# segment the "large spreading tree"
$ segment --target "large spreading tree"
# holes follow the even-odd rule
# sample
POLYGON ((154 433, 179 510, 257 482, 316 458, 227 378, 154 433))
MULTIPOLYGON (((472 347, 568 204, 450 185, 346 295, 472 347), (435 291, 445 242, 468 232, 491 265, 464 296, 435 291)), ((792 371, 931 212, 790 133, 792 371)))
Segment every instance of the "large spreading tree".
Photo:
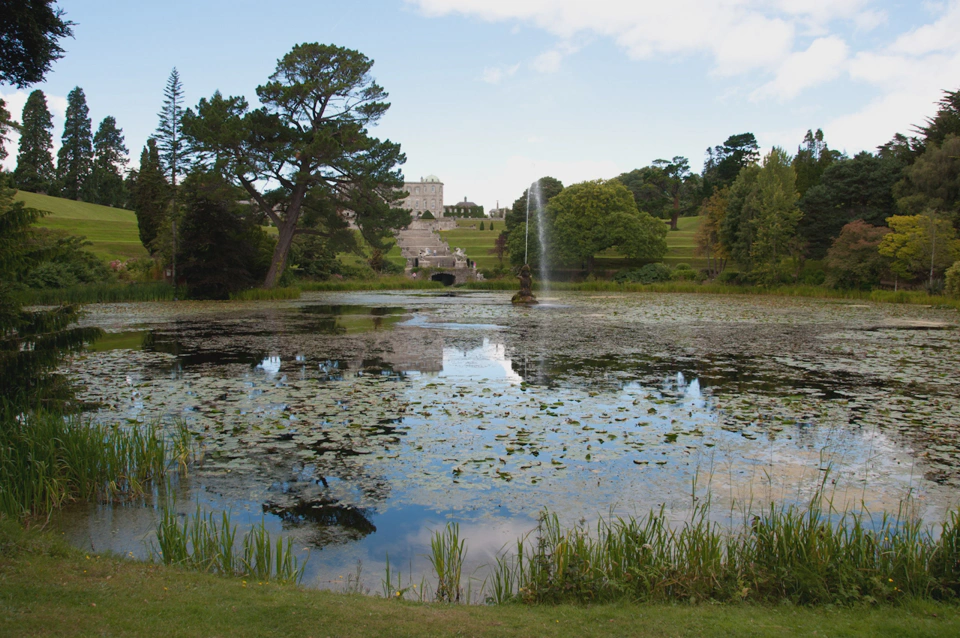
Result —
POLYGON ((93 143, 90 117, 83 90, 76 86, 68 95, 64 129, 61 148, 58 152, 57 173, 61 196, 73 200, 89 199, 90 179, 93 168, 93 143))
POLYGON ((342 220, 349 214, 368 243, 380 249, 393 230, 409 223, 409 212, 395 206, 402 197, 403 178, 398 166, 406 160, 398 144, 377 139, 367 132, 388 110, 387 94, 369 75, 373 61, 355 50, 313 43, 297 45, 279 61, 275 73, 255 91, 263 107, 251 110, 243 97, 224 97, 217 93, 186 112, 183 119, 184 138, 207 166, 219 171, 244 190, 259 210, 278 227, 278 240, 263 286, 274 287, 285 270, 291 245, 298 234, 324 235, 341 230, 342 220))
POLYGON ((49 193, 53 190, 55 171, 52 154, 52 116, 48 108, 44 92, 35 89, 28 97, 22 113, 17 167, 14 172, 14 182, 17 188, 28 192, 49 193))

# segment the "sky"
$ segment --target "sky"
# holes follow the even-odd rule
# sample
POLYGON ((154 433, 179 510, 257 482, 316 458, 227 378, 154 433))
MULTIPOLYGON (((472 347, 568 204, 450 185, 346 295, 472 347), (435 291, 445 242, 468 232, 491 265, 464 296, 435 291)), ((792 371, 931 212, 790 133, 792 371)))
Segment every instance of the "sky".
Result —
MULTIPOLYGON (((256 105, 255 87, 265 82, 280 58, 299 42, 320 42, 356 49, 374 60, 372 75, 389 94, 390 110, 370 133, 400 143, 408 159, 401 169, 409 182, 435 173, 445 184, 445 204, 468 199, 489 208, 510 205, 538 176, 551 175, 566 184, 613 177, 661 158, 687 156, 694 171, 701 170, 705 151, 737 133, 754 132, 764 152, 776 144, 794 153, 808 129, 822 128, 829 147, 851 154, 874 148, 932 116, 943 90, 960 89, 960 0, 349 0, 289 0, 269 2, 244 0, 137 0, 59 0, 75 35, 61 43, 66 52, 42 83, 24 90, 0 84, 0 95, 16 120, 31 89, 43 90, 54 115, 55 146, 59 145, 68 92, 79 85, 86 95, 94 130, 105 116, 112 115, 123 130, 134 168, 147 138, 156 130, 167 77, 177 67, 189 106, 219 90, 226 95, 243 95, 256 105)), ((16 139, 8 141, 7 169, 16 167, 16 139)))

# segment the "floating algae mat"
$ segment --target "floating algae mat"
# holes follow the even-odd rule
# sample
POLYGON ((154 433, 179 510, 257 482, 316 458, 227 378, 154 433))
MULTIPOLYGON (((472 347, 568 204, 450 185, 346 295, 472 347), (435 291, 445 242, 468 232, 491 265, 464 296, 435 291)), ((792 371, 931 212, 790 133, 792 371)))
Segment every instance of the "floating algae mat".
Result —
MULTIPOLYGON (((568 524, 612 514, 639 515, 663 504, 678 521, 687 516, 693 498, 711 498, 713 516, 723 522, 741 520, 744 509, 771 502, 804 503, 822 482, 837 508, 895 512, 905 499, 930 521, 938 521, 960 494, 960 316, 954 310, 757 297, 561 294, 537 307, 513 308, 507 293, 326 294, 282 302, 117 304, 91 307, 84 322, 104 328, 108 335, 66 366, 96 420, 109 423, 186 423, 198 447, 197 461, 179 482, 178 508, 185 513, 201 506, 233 512, 233 520, 248 525, 264 519, 269 529, 289 536, 309 559, 305 584, 335 588, 360 567, 364 586, 378 591, 386 556, 406 573, 426 573, 431 532, 458 521, 471 568, 490 562, 498 549, 534 528, 538 512, 547 507, 568 524)), ((158 515, 153 503, 85 508, 67 513, 63 525, 70 539, 87 548, 146 554, 158 515)))

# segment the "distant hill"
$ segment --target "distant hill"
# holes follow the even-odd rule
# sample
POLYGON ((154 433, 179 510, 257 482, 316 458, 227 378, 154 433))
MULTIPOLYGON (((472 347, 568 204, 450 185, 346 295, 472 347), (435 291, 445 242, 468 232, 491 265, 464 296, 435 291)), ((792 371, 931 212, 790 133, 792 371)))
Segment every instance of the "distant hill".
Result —
POLYGON ((84 236, 93 244, 89 248, 93 253, 107 261, 118 259, 125 260, 149 256, 147 252, 140 242, 136 217, 134 211, 81 202, 22 191, 18 191, 15 198, 30 207, 50 213, 40 219, 37 226, 65 231, 71 234, 84 236))

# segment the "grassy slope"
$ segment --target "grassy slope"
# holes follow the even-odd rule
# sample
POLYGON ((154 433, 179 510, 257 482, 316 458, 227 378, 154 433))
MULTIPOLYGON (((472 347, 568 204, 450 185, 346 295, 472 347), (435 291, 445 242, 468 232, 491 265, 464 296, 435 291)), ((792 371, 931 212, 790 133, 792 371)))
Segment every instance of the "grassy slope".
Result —
MULTIPOLYGON (((150 636, 260 636, 275 635, 318 636, 375 635, 408 636, 460 635, 521 636, 541 635, 564 636, 614 635, 659 636, 790 636, 797 635, 866 636, 960 636, 960 607, 930 603, 908 603, 899 607, 820 608, 772 607, 744 605, 659 605, 533 606, 509 605, 496 607, 428 605, 294 588, 188 572, 106 556, 86 554, 34 533, 24 534, 6 523, 0 541, 0 636, 73 635, 150 636)), ((377 586, 379 575, 367 575, 367 586, 377 586)))
POLYGON ((24 201, 26 205, 50 213, 39 221, 38 226, 65 231, 72 234, 85 236, 92 244, 90 251, 106 260, 139 258, 148 256, 146 251, 140 241, 135 213, 131 211, 20 191, 16 195, 17 200, 24 201))
MULTIPOLYGON (((490 254, 494 241, 504 227, 503 222, 499 220, 494 220, 494 231, 488 230, 490 220, 484 220, 485 231, 478 231, 480 219, 458 220, 458 230, 441 232, 441 237, 447 242, 452 250, 458 247, 463 248, 468 257, 475 260, 480 268, 492 268, 498 264, 496 257, 490 254)), ((668 252, 663 262, 672 265, 685 262, 697 268, 701 265, 700 260, 694 257, 694 236, 701 217, 688 217, 679 219, 678 231, 668 233, 667 238, 668 252)), ((602 270, 614 270, 633 265, 614 252, 598 254, 597 267, 602 270)))

